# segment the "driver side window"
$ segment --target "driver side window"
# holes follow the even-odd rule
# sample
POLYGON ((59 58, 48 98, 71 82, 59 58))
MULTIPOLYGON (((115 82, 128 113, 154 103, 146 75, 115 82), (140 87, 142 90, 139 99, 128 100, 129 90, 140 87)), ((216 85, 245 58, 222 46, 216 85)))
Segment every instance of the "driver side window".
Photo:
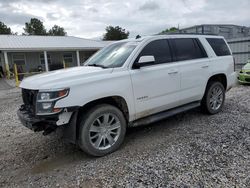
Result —
POLYGON ((172 57, 169 45, 167 39, 160 39, 162 40, 157 40, 153 41, 146 45, 142 51, 140 53, 136 60, 137 63, 139 59, 142 56, 154 56, 155 60, 155 64, 159 64, 171 62, 172 61, 172 57))

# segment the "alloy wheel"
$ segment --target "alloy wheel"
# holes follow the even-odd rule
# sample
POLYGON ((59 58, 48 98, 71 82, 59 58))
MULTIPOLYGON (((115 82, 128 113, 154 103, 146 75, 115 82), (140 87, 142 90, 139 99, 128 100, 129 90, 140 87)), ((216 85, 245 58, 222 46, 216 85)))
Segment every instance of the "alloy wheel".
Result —
POLYGON ((121 123, 118 118, 115 114, 108 113, 104 113, 106 114, 103 114, 94 120, 90 127, 89 132, 89 137, 90 141, 94 148, 98 149, 99 150, 105 150, 109 148, 114 144, 115 144, 120 135, 121 131, 121 123))
POLYGON ((223 96, 224 98, 223 92, 221 88, 222 87, 217 86, 212 89, 209 101, 209 106, 210 104, 211 109, 216 111, 217 110, 220 108, 223 102, 223 96))

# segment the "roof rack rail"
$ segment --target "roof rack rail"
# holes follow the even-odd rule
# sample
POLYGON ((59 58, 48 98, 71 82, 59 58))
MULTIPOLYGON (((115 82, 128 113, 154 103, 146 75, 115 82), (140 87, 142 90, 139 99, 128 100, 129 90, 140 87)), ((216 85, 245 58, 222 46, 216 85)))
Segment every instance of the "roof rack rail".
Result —
POLYGON ((217 34, 213 34, 199 33, 182 33, 180 32, 176 33, 178 32, 174 33, 176 32, 172 32, 170 33, 164 33, 167 35, 179 35, 177 34, 184 35, 206 35, 219 36, 217 34))

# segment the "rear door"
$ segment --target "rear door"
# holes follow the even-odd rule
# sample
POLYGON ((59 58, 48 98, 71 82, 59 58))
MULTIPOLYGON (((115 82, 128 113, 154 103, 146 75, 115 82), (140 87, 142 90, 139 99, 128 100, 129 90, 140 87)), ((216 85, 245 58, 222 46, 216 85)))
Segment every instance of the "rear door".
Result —
POLYGON ((145 46, 136 59, 135 62, 137 62, 141 56, 152 55, 155 57, 155 63, 147 66, 142 67, 139 69, 134 69, 130 70, 131 77, 133 88, 136 113, 136 118, 140 118, 152 114, 174 107, 178 104, 179 98, 180 84, 179 63, 172 63, 172 55, 169 44, 168 40, 164 39, 159 39, 161 40, 156 40, 149 43, 145 46))
POLYGON ((195 101, 201 100, 202 96, 203 96, 206 85, 209 75, 209 59, 204 48, 198 38, 177 38, 170 40, 171 44, 173 47, 175 61, 179 62, 178 63, 180 68, 179 68, 181 80, 180 105, 188 103, 195 101))

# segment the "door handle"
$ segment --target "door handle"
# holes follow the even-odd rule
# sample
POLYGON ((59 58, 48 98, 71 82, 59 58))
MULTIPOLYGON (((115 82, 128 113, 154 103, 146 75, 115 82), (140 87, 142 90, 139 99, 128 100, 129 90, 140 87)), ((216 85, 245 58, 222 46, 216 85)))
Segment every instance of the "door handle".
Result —
POLYGON ((200 68, 208 68, 209 66, 210 65, 205 65, 200 68))
POLYGON ((169 75, 176 74, 179 72, 177 71, 171 71, 173 72, 168 72, 169 75))

